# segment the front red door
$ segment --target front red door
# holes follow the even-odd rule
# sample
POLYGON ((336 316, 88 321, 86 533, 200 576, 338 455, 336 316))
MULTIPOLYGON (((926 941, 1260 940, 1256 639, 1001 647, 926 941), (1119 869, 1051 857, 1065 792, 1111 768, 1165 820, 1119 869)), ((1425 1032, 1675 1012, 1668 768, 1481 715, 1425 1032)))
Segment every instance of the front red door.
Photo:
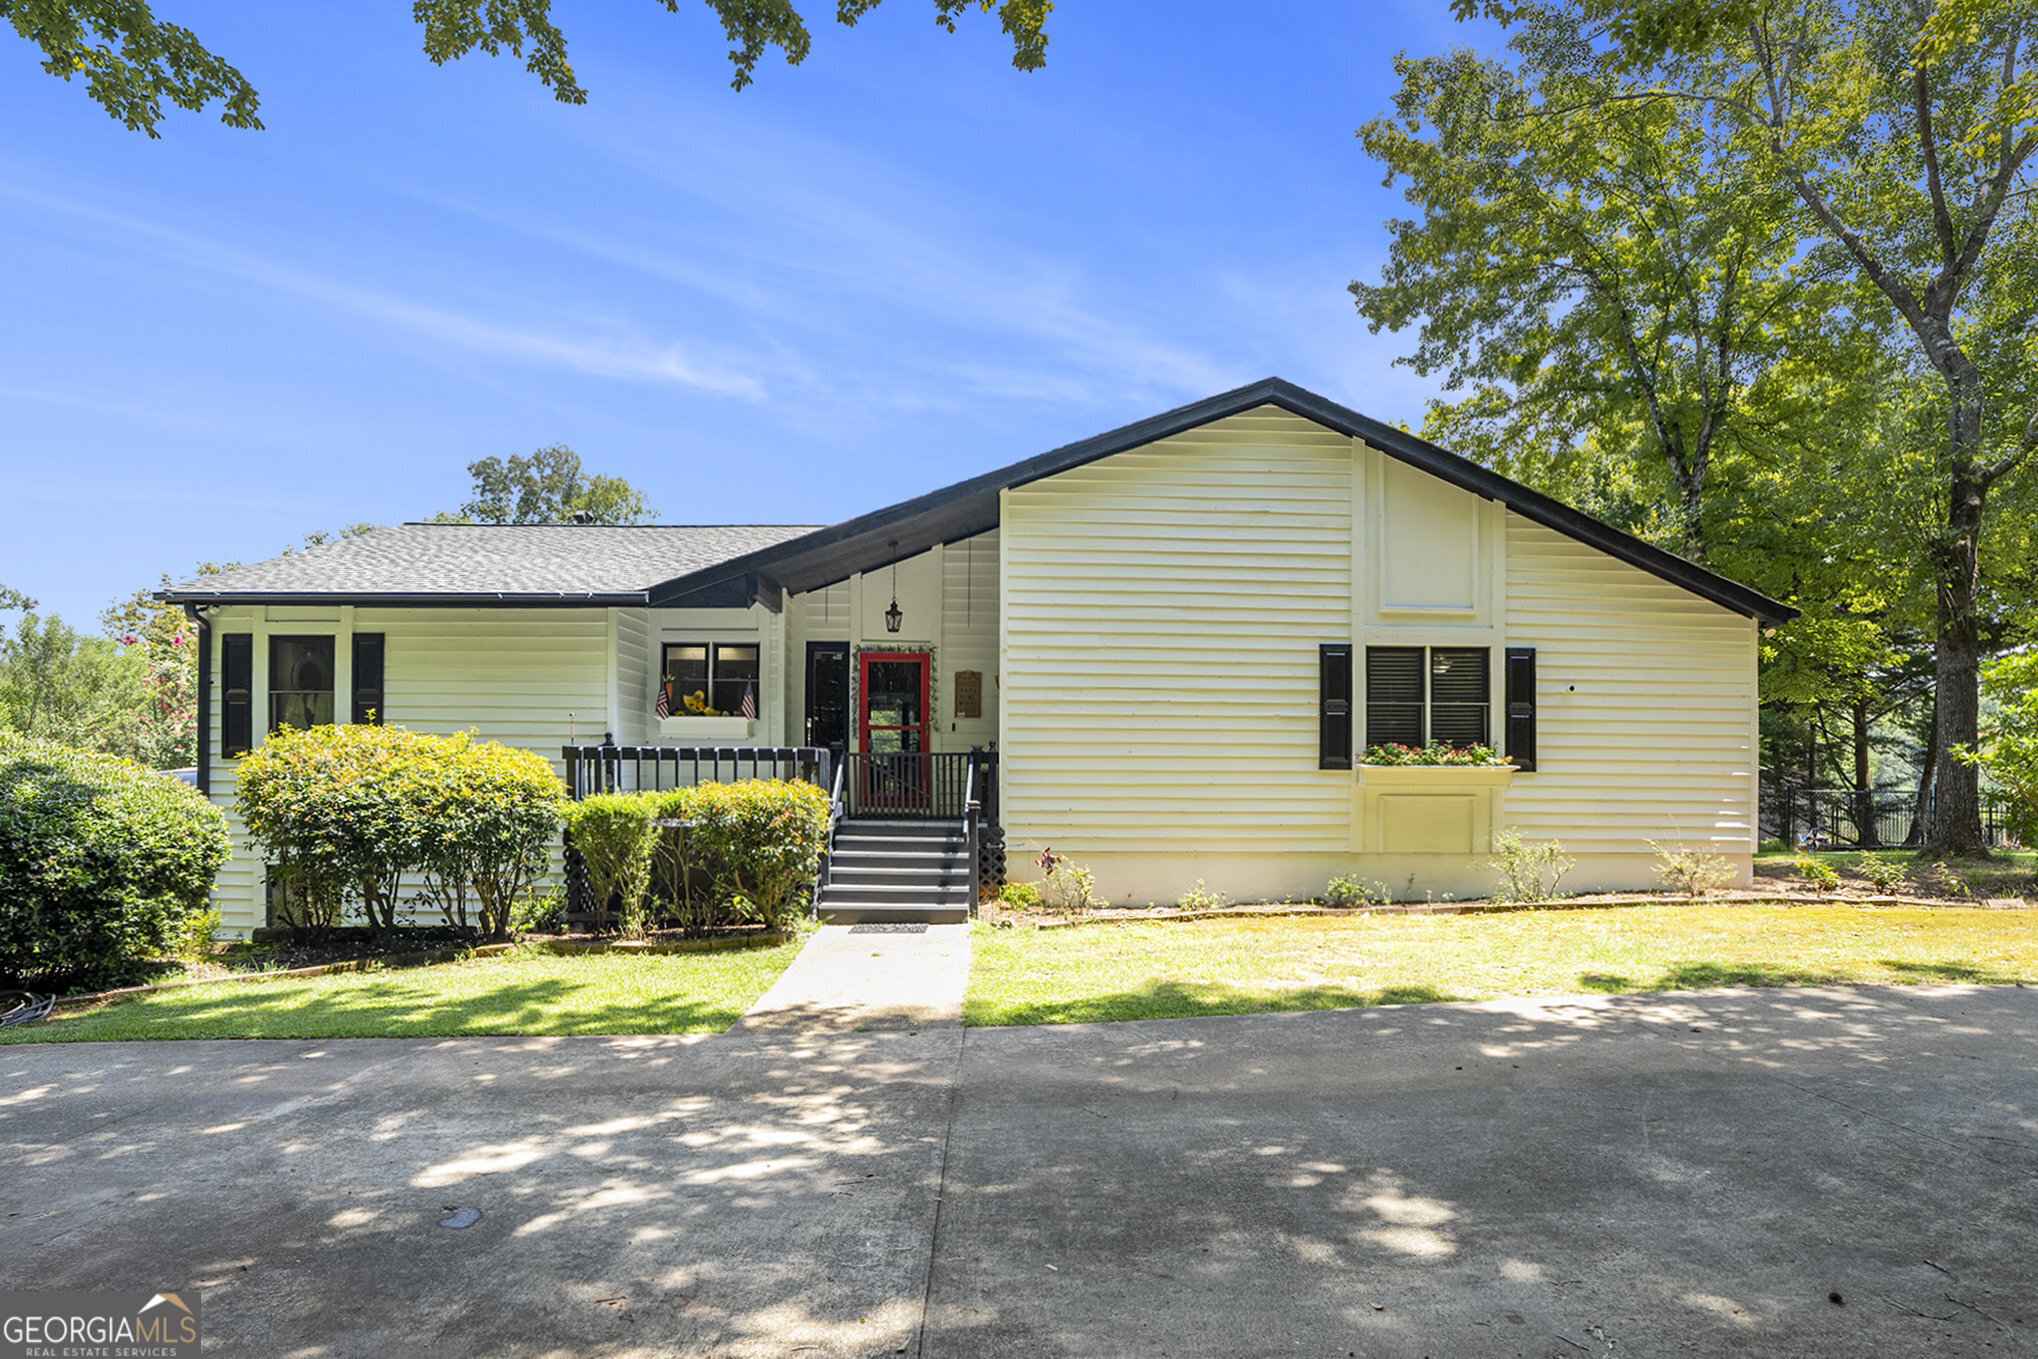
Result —
POLYGON ((858 673, 859 747, 869 758, 860 761, 856 800, 861 810, 909 813, 925 810, 931 799, 930 761, 923 754, 930 748, 930 654, 923 652, 867 652, 860 653, 858 673))
POLYGON ((872 753, 921 753, 929 748, 930 653, 923 652, 864 652, 859 655, 859 748, 872 753))

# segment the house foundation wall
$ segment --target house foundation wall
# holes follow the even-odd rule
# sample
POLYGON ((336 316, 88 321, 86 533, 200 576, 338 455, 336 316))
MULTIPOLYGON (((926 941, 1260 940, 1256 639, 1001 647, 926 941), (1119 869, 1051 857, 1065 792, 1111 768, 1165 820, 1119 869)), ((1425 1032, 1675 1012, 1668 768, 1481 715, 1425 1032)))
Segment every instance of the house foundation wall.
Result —
MULTIPOLYGON (((1405 902, 1484 899, 1490 896, 1499 880, 1488 856, 1291 853, 1278 854, 1086 852, 1079 846, 1055 845, 1056 853, 1093 872, 1098 899, 1113 905, 1173 905, 1200 883, 1203 893, 1221 894, 1237 904, 1304 901, 1323 897, 1332 877, 1352 876, 1371 894, 1405 902)), ((1561 882, 1562 893, 1662 890, 1652 854, 1583 854, 1561 882)), ((1015 882, 1039 882, 1038 848, 1026 849, 1012 842, 1008 877, 1015 882)), ((1723 854, 1742 887, 1752 882, 1752 855, 1723 854)))

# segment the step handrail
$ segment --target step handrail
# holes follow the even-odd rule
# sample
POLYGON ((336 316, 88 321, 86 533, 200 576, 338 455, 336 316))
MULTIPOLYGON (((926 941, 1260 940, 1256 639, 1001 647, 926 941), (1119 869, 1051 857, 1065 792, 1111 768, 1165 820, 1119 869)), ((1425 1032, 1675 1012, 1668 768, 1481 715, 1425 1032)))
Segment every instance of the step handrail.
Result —
POLYGON ((844 777, 847 760, 837 760, 834 766, 830 797, 828 826, 810 897, 809 919, 817 919, 821 897, 832 878, 832 862, 836 839, 844 814, 844 777))
POLYGON ((981 890, 981 859, 979 843, 979 828, 982 809, 977 790, 977 777, 978 761, 973 754, 968 762, 964 788, 965 828, 965 852, 968 857, 969 882, 968 911, 971 917, 976 916, 981 890))

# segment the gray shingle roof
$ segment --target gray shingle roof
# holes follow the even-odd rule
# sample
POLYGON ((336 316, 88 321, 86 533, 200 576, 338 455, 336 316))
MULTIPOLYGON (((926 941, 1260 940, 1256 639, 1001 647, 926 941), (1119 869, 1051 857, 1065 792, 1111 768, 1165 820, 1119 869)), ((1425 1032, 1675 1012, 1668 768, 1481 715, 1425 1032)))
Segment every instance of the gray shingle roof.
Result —
POLYGON ((812 526, 782 525, 646 526, 557 525, 467 525, 415 523, 385 528, 172 586, 161 597, 177 602, 258 602, 280 598, 391 599, 421 596, 473 599, 625 601, 618 597, 640 597, 649 587, 809 533, 812 526))

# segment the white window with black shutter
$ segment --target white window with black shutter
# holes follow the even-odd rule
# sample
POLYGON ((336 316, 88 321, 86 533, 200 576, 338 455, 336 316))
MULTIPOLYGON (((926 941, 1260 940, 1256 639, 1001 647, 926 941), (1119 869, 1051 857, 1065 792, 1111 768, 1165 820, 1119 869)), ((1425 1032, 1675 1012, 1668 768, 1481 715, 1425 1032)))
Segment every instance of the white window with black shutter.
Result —
POLYGON ((1459 748, 1488 745, 1491 739, 1490 648, 1481 647, 1378 646, 1366 648, 1365 746, 1439 744, 1459 748))
POLYGON ((1320 769, 1348 769, 1352 768, 1353 648, 1350 644, 1322 644, 1319 648, 1320 769))

